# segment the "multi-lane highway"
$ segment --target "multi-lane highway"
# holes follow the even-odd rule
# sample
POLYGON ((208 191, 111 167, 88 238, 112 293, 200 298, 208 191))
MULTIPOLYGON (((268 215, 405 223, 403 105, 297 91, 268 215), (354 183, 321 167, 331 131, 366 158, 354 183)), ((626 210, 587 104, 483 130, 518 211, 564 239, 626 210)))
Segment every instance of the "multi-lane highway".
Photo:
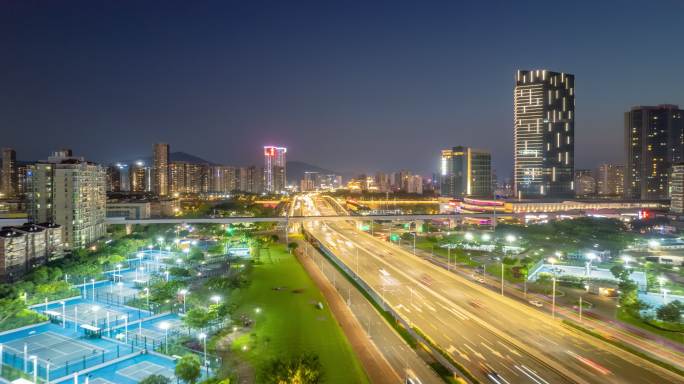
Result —
MULTIPOLYGON (((353 223, 345 222, 326 223, 321 221, 305 223, 305 229, 331 251, 379 294, 383 297, 384 301, 467 368, 483 382, 502 383, 530 383, 543 384, 573 382, 588 383, 684 383, 682 377, 617 348, 571 329, 547 315, 508 298, 502 297, 475 283, 416 257, 405 251, 357 230, 353 223)), ((330 215, 336 213, 329 201, 314 197, 303 197, 312 200, 301 204, 306 214, 330 215)))

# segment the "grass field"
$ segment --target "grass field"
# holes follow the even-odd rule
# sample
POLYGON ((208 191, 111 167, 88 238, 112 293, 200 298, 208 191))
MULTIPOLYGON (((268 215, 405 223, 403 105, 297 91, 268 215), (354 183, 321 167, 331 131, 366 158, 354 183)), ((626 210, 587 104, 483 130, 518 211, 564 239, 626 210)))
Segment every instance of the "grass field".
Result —
POLYGON ((659 326, 654 326, 650 323, 634 317, 625 310, 621 308, 619 308, 616 315, 617 319, 623 322, 640 328, 680 343, 684 343, 684 325, 666 324, 656 320, 652 320, 652 323, 659 326))
POLYGON ((306 352, 314 353, 318 355, 323 366, 325 383, 369 383, 365 373, 341 329, 329 311, 322 295, 296 259, 286 251, 285 246, 277 245, 261 252, 261 264, 255 266, 250 277, 251 283, 247 288, 234 292, 232 299, 238 306, 237 313, 256 319, 255 331, 236 340, 233 345, 234 352, 251 363, 255 367, 258 383, 260 368, 273 359, 281 357, 294 357, 306 352), (316 306, 317 302, 322 302, 325 308, 319 310, 316 306))

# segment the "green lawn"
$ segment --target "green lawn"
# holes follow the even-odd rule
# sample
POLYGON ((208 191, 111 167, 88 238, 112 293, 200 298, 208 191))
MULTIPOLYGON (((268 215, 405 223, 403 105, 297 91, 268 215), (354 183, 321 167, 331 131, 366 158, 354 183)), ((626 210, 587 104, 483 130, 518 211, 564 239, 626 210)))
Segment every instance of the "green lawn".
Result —
POLYGON ((680 343, 684 343, 684 326, 672 324, 666 324, 656 320, 652 320, 653 325, 649 322, 631 316, 628 312, 621 308, 619 308, 616 315, 617 319, 623 322, 651 332, 680 343))
POLYGON ((367 383, 368 380, 362 367, 341 329, 328 309, 322 295, 296 259, 286 251, 284 246, 278 245, 270 248, 270 258, 267 250, 262 251, 261 259, 263 263, 255 266, 250 277, 251 283, 247 288, 233 292, 232 300, 238 305, 237 314, 246 314, 251 318, 256 318, 256 332, 241 337, 234 342, 233 349, 238 356, 246 359, 256 368, 258 381, 259 369, 272 359, 279 357, 292 357, 309 351, 318 355, 323 366, 325 383, 367 383), (315 308, 318 302, 324 303, 324 309, 315 308), (260 314, 256 313, 256 307, 261 309, 260 314))

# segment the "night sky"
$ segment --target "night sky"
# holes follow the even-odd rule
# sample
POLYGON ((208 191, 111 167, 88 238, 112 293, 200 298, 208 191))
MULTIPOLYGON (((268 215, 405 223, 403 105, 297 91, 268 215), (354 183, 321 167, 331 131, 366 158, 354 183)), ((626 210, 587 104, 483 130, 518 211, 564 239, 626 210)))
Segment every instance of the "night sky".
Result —
POLYGON ((301 1, 46 1, 0 1, 0 146, 16 147, 19 160, 44 159, 54 148, 69 147, 86 158, 102 162, 149 154, 154 141, 170 142, 173 151, 185 151, 216 162, 239 165, 260 162, 261 145, 280 144, 289 147, 289 158, 340 171, 365 171, 411 169, 427 175, 438 168, 438 150, 458 144, 491 149, 499 178, 510 175, 512 167, 512 93, 516 68, 544 68, 576 75, 576 168, 593 167, 601 161, 617 162, 623 159, 623 113, 633 105, 684 103, 684 22, 684 2, 675 0, 658 2, 598 1, 531 2, 441 2, 301 1))

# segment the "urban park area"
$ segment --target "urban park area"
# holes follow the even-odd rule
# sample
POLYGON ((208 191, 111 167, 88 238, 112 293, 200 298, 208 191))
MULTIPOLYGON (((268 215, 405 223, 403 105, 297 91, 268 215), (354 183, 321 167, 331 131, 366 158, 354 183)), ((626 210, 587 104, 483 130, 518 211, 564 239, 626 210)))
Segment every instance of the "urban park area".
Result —
POLYGON ((301 382, 362 383, 368 380, 348 341, 329 310, 321 293, 296 259, 293 249, 297 246, 285 243, 284 232, 271 223, 224 225, 183 225, 111 226, 109 236, 87 249, 83 249, 37 268, 20 283, 0 285, 0 333, 1 377, 8 381, 23 379, 38 383, 219 383, 255 382, 264 383, 301 382))

